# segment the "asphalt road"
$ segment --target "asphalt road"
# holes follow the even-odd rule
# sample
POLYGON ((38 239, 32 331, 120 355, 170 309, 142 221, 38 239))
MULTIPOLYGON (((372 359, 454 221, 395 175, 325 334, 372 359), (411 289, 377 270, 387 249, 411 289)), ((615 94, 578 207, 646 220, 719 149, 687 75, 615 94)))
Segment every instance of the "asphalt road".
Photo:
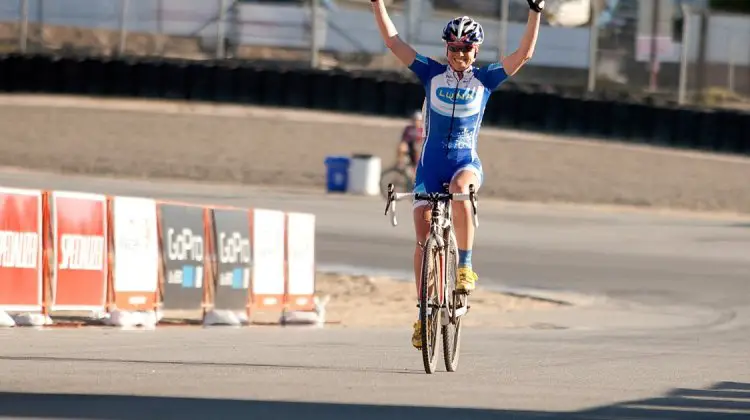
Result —
MULTIPOLYGON (((153 331, 0 329, 0 418, 93 419, 281 418, 372 419, 522 418, 677 419, 710 418, 748 418, 750 411, 750 221, 684 218, 637 214, 570 210, 562 207, 510 205, 484 200, 480 206, 480 228, 474 260, 483 285, 557 296, 604 296, 613 304, 591 310, 572 308, 544 320, 559 328, 486 330, 477 328, 464 331, 460 372, 424 375, 419 353, 409 347, 409 326, 396 330, 246 328, 242 329, 164 327, 153 331)), ((0 175, 0 185, 63 189, 312 212, 318 216, 317 237, 318 262, 324 266, 408 274, 412 247, 408 204, 399 204, 400 226, 391 228, 380 199, 253 188, 96 179, 36 174, 6 173, 0 175)))

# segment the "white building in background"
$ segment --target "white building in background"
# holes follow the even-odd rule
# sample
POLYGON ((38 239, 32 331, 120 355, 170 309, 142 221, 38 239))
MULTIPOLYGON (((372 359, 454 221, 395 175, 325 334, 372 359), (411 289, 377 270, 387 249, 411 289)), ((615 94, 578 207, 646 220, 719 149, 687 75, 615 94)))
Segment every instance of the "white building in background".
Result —
POLYGON ((585 25, 589 23, 591 19, 591 0, 547 0, 545 11, 545 15, 548 21, 552 26, 573 27, 585 25))

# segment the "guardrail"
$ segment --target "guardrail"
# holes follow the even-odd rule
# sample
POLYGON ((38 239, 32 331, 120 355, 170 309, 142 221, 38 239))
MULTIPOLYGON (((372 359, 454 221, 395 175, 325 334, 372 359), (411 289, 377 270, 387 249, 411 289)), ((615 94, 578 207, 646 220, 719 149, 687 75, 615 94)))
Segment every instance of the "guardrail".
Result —
POLYGON ((109 315, 135 313, 151 313, 177 311, 205 321, 209 315, 223 314, 242 323, 251 321, 254 312, 314 311, 315 293, 315 215, 306 213, 284 212, 278 210, 201 205, 136 197, 52 190, 0 188, 0 278, 0 311, 45 316, 52 322, 55 313, 70 311, 87 311, 109 315))
MULTIPOLYGON (((36 92, 223 102, 313 109, 401 117, 421 107, 425 91, 414 79, 395 74, 314 70, 298 68, 260 66, 237 61, 194 61, 162 59, 108 59, 18 55, 0 56, 0 92, 36 92)), ((494 92, 484 115, 484 125, 597 138, 606 140, 705 150, 735 154, 750 155, 750 114, 742 111, 701 109, 597 98, 583 98, 533 91, 515 90, 503 88, 494 92)))

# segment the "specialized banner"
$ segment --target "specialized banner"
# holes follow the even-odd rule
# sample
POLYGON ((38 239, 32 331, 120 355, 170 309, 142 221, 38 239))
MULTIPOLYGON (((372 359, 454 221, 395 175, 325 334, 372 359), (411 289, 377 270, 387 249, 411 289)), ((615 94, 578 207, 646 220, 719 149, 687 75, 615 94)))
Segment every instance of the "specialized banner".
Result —
POLYGON ((313 298, 315 291, 315 276, 316 272, 315 259, 315 216, 311 214, 291 212, 287 214, 286 244, 287 254, 287 305, 290 310, 308 310, 314 308, 313 298))
POLYGON ((42 253, 42 229, 43 225, 42 206, 42 191, 35 190, 0 188, 0 309, 14 311, 42 311, 43 274, 42 253))
POLYGON ((162 256, 165 267, 164 298, 163 309, 192 310, 198 310, 202 308, 203 295, 204 265, 206 254, 205 246, 206 240, 204 233, 204 211, 203 207, 174 204, 160 204, 162 256))
POLYGON ((284 304, 285 286, 285 232, 285 213, 277 210, 253 209, 253 220, 252 224, 253 238, 252 244, 253 248, 252 284, 252 299, 253 307, 260 308, 269 308, 280 307, 284 304))
POLYGON ((249 302, 249 288, 252 262, 249 213, 247 210, 224 209, 213 209, 213 220, 218 279, 216 286, 214 298, 214 308, 222 310, 245 310, 249 302))
POLYGON ((158 285, 159 265, 159 257, 156 203, 153 199, 117 196, 112 199, 113 210, 114 262, 114 275, 113 282, 115 305, 119 310, 147 310, 155 308, 158 285))
POLYGON ((52 208, 54 232, 54 249, 56 257, 55 275, 52 284, 52 310, 96 310, 105 308, 108 265, 107 217, 106 196, 97 194, 54 191, 52 195, 52 208))

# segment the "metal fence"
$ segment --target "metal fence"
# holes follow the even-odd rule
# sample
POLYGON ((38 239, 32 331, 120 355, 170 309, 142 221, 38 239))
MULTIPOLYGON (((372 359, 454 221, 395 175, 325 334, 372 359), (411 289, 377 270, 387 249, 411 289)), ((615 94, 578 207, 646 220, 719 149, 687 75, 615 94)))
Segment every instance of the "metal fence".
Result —
POLYGON ((600 19, 606 17, 598 26, 597 73, 600 88, 627 86, 632 90, 651 93, 687 103, 701 101, 716 102, 718 98, 734 99, 736 105, 745 106, 743 97, 750 97, 750 16, 745 16, 716 13, 700 6, 700 2, 652 0, 611 1, 618 8, 604 10, 595 16, 600 19))
MULTIPOLYGON (((282 61, 305 66, 405 70, 387 51, 379 34, 367 0, 19 0, 0 2, 0 52, 48 52, 95 56, 163 56, 190 59, 241 59, 282 61)), ((697 92, 719 91, 724 96, 750 96, 750 17, 708 13, 698 0, 685 1, 693 6, 686 26, 682 24, 683 9, 677 0, 579 0, 549 0, 534 58, 514 80, 525 83, 634 94, 648 93, 689 103, 698 100, 697 92)), ((445 56, 439 33, 447 19, 465 13, 480 20, 488 37, 478 58, 487 63, 513 51, 520 42, 528 13, 527 0, 386 0, 392 18, 403 37, 422 53, 440 60, 445 56)))
POLYGON ((0 52, 57 53, 96 56, 119 56, 124 55, 147 56, 170 56, 191 59, 203 59, 223 55, 220 49, 223 45, 216 42, 227 29, 221 24, 227 21, 220 11, 226 11, 232 2, 228 0, 221 2, 193 0, 19 0, 14 2, 8 1, 0 3, 0 52))

